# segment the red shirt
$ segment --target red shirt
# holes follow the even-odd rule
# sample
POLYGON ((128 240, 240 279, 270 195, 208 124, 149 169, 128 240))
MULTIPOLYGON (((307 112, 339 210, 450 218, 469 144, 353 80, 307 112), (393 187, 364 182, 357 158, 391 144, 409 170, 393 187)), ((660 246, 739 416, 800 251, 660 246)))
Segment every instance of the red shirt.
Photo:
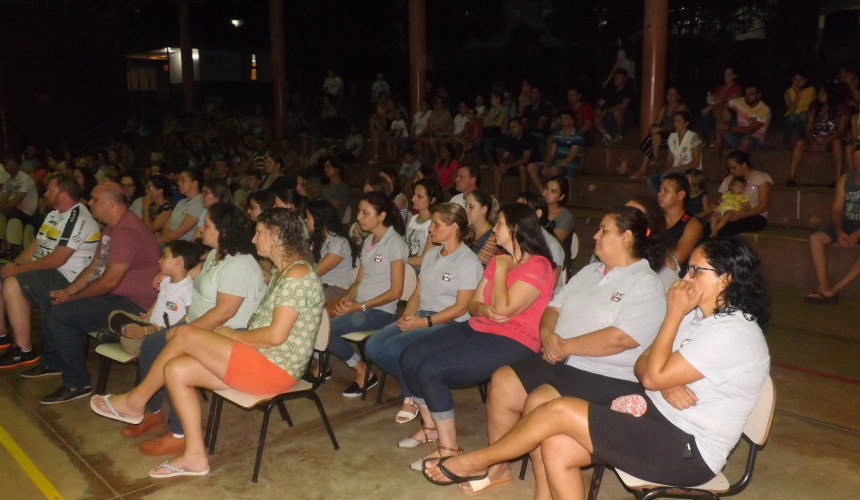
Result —
POLYGON ((591 121, 593 124, 594 116, 594 108, 589 104, 581 101, 579 108, 575 109, 570 105, 566 108, 575 115, 575 127, 577 131, 581 130, 585 123, 591 121))
POLYGON ((458 159, 451 159, 447 166, 442 165, 440 160, 437 160, 433 167, 440 185, 444 189, 449 188, 453 183, 454 176, 460 166, 458 159))
MULTIPOLYGON (((546 258, 539 256, 534 256, 506 274, 506 285, 508 289, 517 281, 524 282, 537 288, 540 292, 539 297, 525 310, 504 323, 497 323, 485 317, 472 317, 469 321, 470 326, 477 331, 505 336, 518 342, 536 352, 540 349, 541 343, 539 333, 539 325, 542 314, 552 298, 554 287, 554 276, 552 266, 546 258)), ((484 272, 487 283, 483 290, 483 300, 485 304, 491 304, 492 287, 495 271, 495 255, 488 264, 484 272)))

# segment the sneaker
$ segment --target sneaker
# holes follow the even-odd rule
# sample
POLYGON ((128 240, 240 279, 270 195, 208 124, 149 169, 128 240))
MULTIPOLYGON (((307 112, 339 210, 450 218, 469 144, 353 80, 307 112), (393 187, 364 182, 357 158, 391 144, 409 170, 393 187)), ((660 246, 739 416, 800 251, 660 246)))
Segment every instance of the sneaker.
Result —
POLYGON ((613 142, 613 140, 611 136, 607 134, 605 134, 602 139, 603 146, 604 145, 611 145, 613 142))
POLYGON ((16 345, 12 345, 0 358, 0 369, 9 369, 21 366, 24 366, 36 363, 40 361, 40 357, 35 349, 32 349, 28 352, 24 352, 16 345))
POLYGON ((12 343, 11 336, 7 334, 7 335, 0 336, 0 349, 4 349, 10 347, 12 343))
MULTIPOLYGON (((361 396, 364 392, 357 382, 352 382, 342 393, 343 397, 352 398, 361 396)), ((367 389, 368 391, 377 385, 379 381, 375 373, 374 373, 368 382, 367 389)))
POLYGON ((58 404, 86 397, 92 393, 92 389, 89 385, 81 388, 71 388, 64 385, 52 393, 39 400, 40 404, 47 405, 58 404))
POLYGON ((621 142, 623 138, 622 135, 618 134, 612 139, 613 144, 614 143, 616 143, 616 144, 621 142))
POLYGON ((55 376, 63 374, 60 370, 53 369, 48 367, 43 363, 35 367, 28 370, 23 371, 18 374, 24 378, 38 378, 50 376, 55 376))
POLYGON ((122 310, 115 310, 108 315, 108 328, 110 332, 118 336, 122 336, 124 335, 123 331, 124 327, 130 324, 135 324, 141 326, 149 326, 150 322, 145 320, 142 318, 122 310))

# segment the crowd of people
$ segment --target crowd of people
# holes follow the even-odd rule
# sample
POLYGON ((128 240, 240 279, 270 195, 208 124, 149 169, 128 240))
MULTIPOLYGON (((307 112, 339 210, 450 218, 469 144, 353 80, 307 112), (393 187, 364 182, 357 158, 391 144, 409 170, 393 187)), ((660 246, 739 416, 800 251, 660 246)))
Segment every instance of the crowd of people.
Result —
MULTIPOLYGON (((331 318, 330 352, 352 370, 343 397, 358 397, 380 381, 370 362, 399 380, 404 399, 394 422, 421 421, 416 431, 398 441, 402 449, 437 443, 411 465, 436 484, 462 483, 463 493, 475 493, 510 482, 509 459, 532 453, 537 498, 562 497, 562 491, 582 491, 579 469, 597 459, 651 481, 690 486, 709 480, 721 470, 768 375, 769 357, 762 330, 769 318, 762 268, 751 246, 733 235, 766 227, 773 179, 751 165, 750 151, 761 145, 771 115, 756 86, 738 87, 731 67, 701 114, 715 133, 714 147, 729 146, 719 203, 709 203, 703 184, 701 147, 710 141, 708 125, 693 133, 691 113, 674 87, 640 148, 645 157, 635 177, 645 177, 656 196, 640 196, 609 212, 599 223, 592 262, 573 275, 569 262, 575 219, 566 206, 587 143, 615 143, 632 119, 632 83, 622 57, 606 82, 607 92, 592 109, 577 88, 568 92, 568 105, 556 115, 536 84, 524 80, 518 97, 494 88, 487 105, 461 102, 452 117, 442 88, 411 119, 391 99, 382 73, 372 87, 369 160, 403 161, 400 169, 383 167, 364 181, 357 202, 345 180, 345 163, 361 158, 364 143, 355 125, 345 141, 318 149, 307 130, 277 144, 266 139, 264 120, 230 120, 214 106, 188 130, 169 120, 163 124, 164 150, 152 154, 146 172, 123 166, 134 162, 131 151, 117 144, 102 155, 69 155, 59 162, 33 148, 4 157, 0 201, 4 215, 39 227, 34 240, 3 266, 0 311, 0 369, 23 367, 22 378, 60 377, 59 388, 39 400, 46 406, 75 400, 92 394, 83 341, 86 332, 105 330, 140 362, 140 383, 124 394, 93 396, 90 403, 95 414, 126 423, 120 433, 134 438, 167 423, 168 431, 139 445, 143 454, 176 456, 151 470, 152 478, 208 474, 210 460, 204 449, 197 387, 271 394, 289 390, 303 377, 327 377, 311 355, 324 308, 331 318), (467 454, 459 447, 452 389, 490 382, 487 407, 488 448, 467 454), (521 191, 514 202, 500 200, 500 188, 507 173, 518 175, 521 191), (367 343, 366 358, 342 338, 351 332, 377 330, 367 343), (29 318, 34 305, 41 313, 41 353, 34 346, 29 318), (417 285, 398 316, 398 304, 409 273, 417 274, 417 285), (663 144, 669 147, 665 171, 647 176, 663 144), (481 189, 481 162, 491 166, 493 192, 481 189), (229 129, 237 132, 229 142, 218 136, 229 129)), ((823 113, 844 134, 847 104, 829 104, 835 91, 824 89, 787 141, 798 156, 810 142, 830 144, 851 160, 849 173, 838 176, 831 226, 809 237, 820 288, 806 300, 830 303, 860 272, 860 261, 834 286, 828 279, 824 247, 833 242, 852 249, 860 238, 860 148, 811 134, 823 113)), ((331 120, 342 100, 343 82, 332 70, 323 83, 331 120)), ((785 94, 792 114, 802 114, 807 92, 802 85, 785 94)), ((843 88, 857 90, 857 74, 846 68, 843 88)))

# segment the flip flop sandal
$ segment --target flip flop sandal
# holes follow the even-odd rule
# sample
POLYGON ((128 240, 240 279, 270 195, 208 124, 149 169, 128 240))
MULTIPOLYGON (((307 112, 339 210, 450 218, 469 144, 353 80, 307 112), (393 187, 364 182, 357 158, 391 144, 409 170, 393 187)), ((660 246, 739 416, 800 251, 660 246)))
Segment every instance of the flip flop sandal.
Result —
POLYGON ((458 447, 459 448, 452 448, 448 447, 438 446, 436 452, 439 452, 440 457, 435 457, 426 459, 422 458, 415 461, 410 464, 411 469, 422 473, 425 469, 425 462, 431 460, 438 460, 441 458, 449 458, 463 453, 463 449, 458 447), (443 452, 448 452, 452 455, 442 455, 443 452))
POLYGON ((485 471, 483 474, 471 476, 459 476, 450 471, 444 466, 444 462, 452 457, 445 457, 438 460, 436 466, 444 476, 451 481, 440 481, 428 475, 426 468, 423 473, 426 479, 432 483, 437 485, 444 486, 452 484, 457 484, 472 481, 480 480, 488 477, 488 472, 485 471))
POLYGON ((116 411, 110 401, 111 394, 101 396, 93 396, 90 401, 90 405, 93 412, 101 416, 122 422, 136 425, 142 422, 144 418, 143 415, 131 417, 123 415, 116 411), (96 397, 101 399, 107 408, 107 411, 100 408, 95 404, 96 397))
POLYGON ((150 477, 158 479, 175 477, 180 476, 201 476, 206 475, 210 472, 210 468, 208 467, 203 471, 196 472, 194 471, 189 471, 173 465, 168 461, 163 462, 157 467, 149 472, 150 477), (171 471, 167 474, 156 474, 154 473, 161 468, 168 469, 166 470, 171 471))
POLYGON ((838 295, 828 297, 819 292, 816 291, 803 298, 807 303, 814 304, 830 304, 838 302, 838 295))

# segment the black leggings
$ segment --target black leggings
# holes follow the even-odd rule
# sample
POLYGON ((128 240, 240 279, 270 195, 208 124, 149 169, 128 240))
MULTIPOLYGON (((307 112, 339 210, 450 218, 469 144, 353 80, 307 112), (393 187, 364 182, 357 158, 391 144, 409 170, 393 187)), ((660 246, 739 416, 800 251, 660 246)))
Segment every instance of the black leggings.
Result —
POLYGON ((746 232, 754 232, 763 230, 767 225, 767 219, 760 215, 754 215, 734 221, 728 223, 718 232, 718 236, 731 236, 746 232))

